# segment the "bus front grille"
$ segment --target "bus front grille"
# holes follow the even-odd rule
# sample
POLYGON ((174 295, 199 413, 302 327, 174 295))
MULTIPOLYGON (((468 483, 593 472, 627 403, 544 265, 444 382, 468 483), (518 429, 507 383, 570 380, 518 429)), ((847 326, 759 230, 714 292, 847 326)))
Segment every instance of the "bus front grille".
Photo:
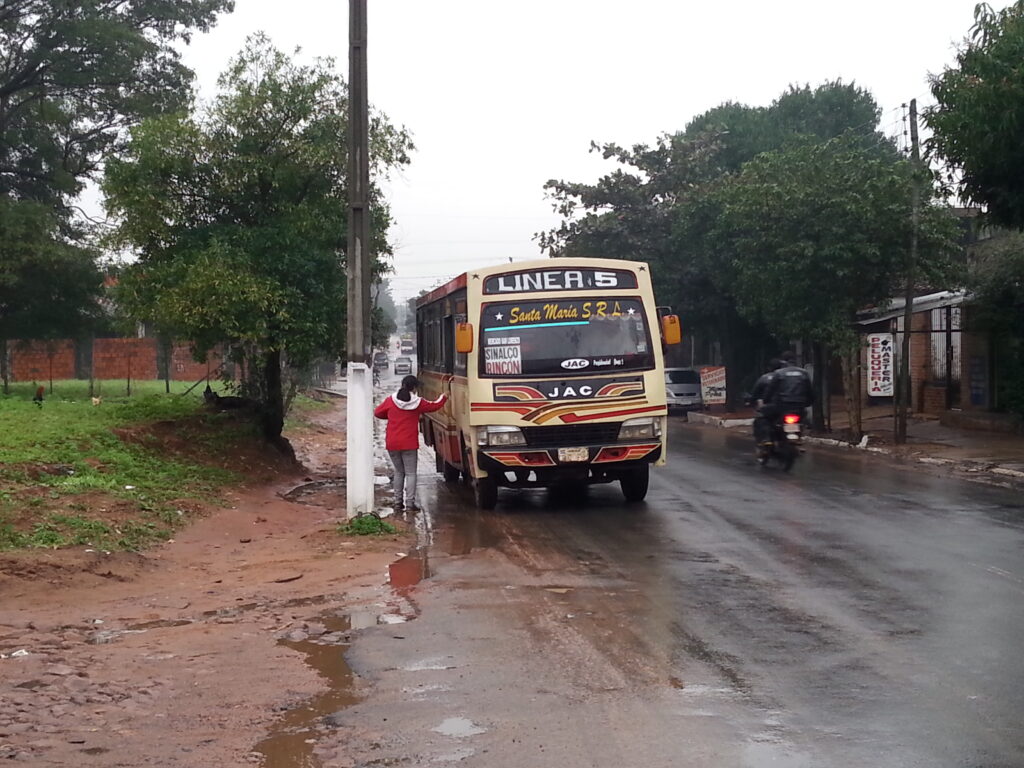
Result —
POLYGON ((555 447, 578 446, 615 442, 618 438, 620 423, 601 423, 599 424, 542 426, 521 428, 528 447, 555 447))

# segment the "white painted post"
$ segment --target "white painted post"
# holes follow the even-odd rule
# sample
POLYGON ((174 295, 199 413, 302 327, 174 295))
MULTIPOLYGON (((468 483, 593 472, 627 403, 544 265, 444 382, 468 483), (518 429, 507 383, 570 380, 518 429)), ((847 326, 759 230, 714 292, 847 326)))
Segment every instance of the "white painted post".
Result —
POLYGON ((346 464, 347 518, 351 519, 357 516, 372 513, 374 509, 373 438, 372 426, 373 392, 371 369, 366 363, 349 362, 347 369, 347 428, 346 443, 347 451, 346 464))

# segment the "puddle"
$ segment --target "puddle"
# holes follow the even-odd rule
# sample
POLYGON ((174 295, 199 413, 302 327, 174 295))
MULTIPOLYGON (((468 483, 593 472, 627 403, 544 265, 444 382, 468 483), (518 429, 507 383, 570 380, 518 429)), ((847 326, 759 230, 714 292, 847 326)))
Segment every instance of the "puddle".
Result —
POLYGON ((416 551, 390 564, 389 569, 389 583, 393 589, 409 589, 430 576, 428 556, 425 551, 416 551))
POLYGON ((456 665, 449 664, 442 658, 432 658, 419 661, 402 667, 402 671, 440 671, 454 669, 456 665))
POLYGON ((487 729, 480 727, 468 718, 458 717, 444 719, 441 724, 431 730, 443 735, 458 738, 463 738, 480 734, 485 733, 487 729))
POLYGON ((492 514, 475 509, 461 507, 446 509, 442 518, 443 526, 433 534, 434 543, 446 554, 456 556, 467 555, 478 549, 491 549, 496 547, 502 542, 503 538, 496 525, 495 519, 492 514))
POLYGON ((339 497, 343 497, 346 492, 346 487, 344 481, 336 479, 328 479, 304 483, 284 492, 278 494, 287 501, 315 506, 326 506, 330 505, 337 506, 339 497))
POLYGON ((178 627, 194 623, 192 619, 158 619, 129 625, 128 630, 144 630, 162 628, 178 627))
MULTIPOLYGON (((328 683, 329 689, 286 713, 275 725, 270 735, 254 747, 254 751, 263 756, 262 768, 321 768, 322 764, 314 752, 318 729, 323 718, 357 703, 359 699, 353 692, 353 674, 343 656, 349 645, 319 645, 314 639, 295 642, 280 639, 279 644, 301 652, 305 655, 305 663, 318 672, 328 683)), ((350 616, 327 615, 319 618, 330 633, 344 633, 355 629, 350 616)))
POLYGON ((148 630, 142 629, 124 629, 122 630, 100 630, 91 634, 87 639, 87 643, 97 645, 107 644, 114 642, 120 637, 131 634, 139 634, 148 630))
POLYGON ((260 607, 260 603, 253 602, 225 608, 204 611, 200 614, 203 618, 226 617, 231 617, 236 616, 241 613, 250 611, 260 607))

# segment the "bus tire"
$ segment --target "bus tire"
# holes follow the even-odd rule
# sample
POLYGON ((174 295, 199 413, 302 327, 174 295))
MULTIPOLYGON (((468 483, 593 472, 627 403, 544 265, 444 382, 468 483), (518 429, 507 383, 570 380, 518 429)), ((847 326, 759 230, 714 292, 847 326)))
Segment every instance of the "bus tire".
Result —
POLYGON ((480 510, 493 510, 497 504, 498 487, 497 482, 491 477, 480 477, 473 480, 474 497, 476 505, 480 510))
POLYGON ((446 461, 443 462, 442 472, 445 482, 450 484, 454 484, 458 482, 460 478, 461 471, 446 461))
POLYGON ((645 464, 639 468, 632 470, 627 474, 622 476, 620 482, 622 492, 627 502, 639 502, 643 501, 648 491, 649 483, 649 465, 645 464))

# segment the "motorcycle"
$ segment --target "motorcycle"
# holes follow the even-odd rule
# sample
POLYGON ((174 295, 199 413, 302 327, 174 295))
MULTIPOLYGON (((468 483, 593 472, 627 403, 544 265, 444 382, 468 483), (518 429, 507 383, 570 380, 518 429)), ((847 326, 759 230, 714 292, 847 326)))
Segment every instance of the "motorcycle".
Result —
POLYGON ((782 415, 775 420, 772 426, 772 441, 770 446, 764 445, 758 447, 758 461, 761 466, 766 466, 771 459, 779 461, 785 471, 790 471, 801 452, 802 440, 802 414, 784 411, 782 415))

